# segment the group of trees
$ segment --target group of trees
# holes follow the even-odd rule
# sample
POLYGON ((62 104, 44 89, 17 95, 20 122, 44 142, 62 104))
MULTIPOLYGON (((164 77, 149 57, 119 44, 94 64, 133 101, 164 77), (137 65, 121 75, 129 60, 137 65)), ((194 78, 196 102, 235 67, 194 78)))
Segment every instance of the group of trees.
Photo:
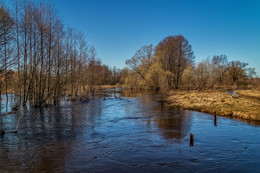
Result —
POLYGON ((194 60, 194 55, 190 43, 181 35, 165 37, 155 48, 151 45, 141 47, 132 58, 126 61, 129 68, 126 68, 121 71, 115 67, 111 68, 105 65, 97 58, 97 54, 95 48, 87 44, 84 34, 64 25, 53 7, 45 3, 38 3, 28 0, 12 0, 0 5, 0 94, 5 94, 8 98, 8 92, 12 91, 19 95, 18 105, 24 105, 29 102, 33 105, 38 106, 42 106, 46 104, 58 104, 61 99, 68 94, 74 100, 78 95, 78 93, 85 93, 89 91, 93 91, 97 85, 114 84, 121 83, 133 88, 145 88, 158 89, 163 93, 167 93, 168 90, 175 89, 202 89, 213 88, 225 85, 244 85, 255 76, 255 70, 252 68, 247 68, 248 64, 240 61, 234 61, 228 62, 227 56, 223 55, 211 57, 195 65, 194 60))
POLYGON ((196 88, 201 90, 208 89, 231 87, 247 86, 252 83, 249 81, 255 77, 256 73, 254 68, 247 68, 248 64, 244 62, 238 61, 234 61, 228 62, 226 55, 220 55, 218 56, 214 56, 203 61, 199 63, 195 66, 190 66, 185 69, 182 78, 183 83, 183 87, 186 88, 192 89, 196 88))
POLYGON ((154 49, 152 45, 141 47, 132 58, 126 61, 128 68, 123 69, 121 82, 132 88, 148 88, 157 89, 166 94, 168 90, 177 89, 197 89, 201 90, 208 89, 213 89, 218 87, 237 86, 247 85, 249 80, 255 77, 256 73, 254 68, 247 68, 248 64, 240 61, 233 61, 229 62, 226 55, 214 56, 196 64, 194 61, 194 55, 190 43, 182 35, 170 36, 162 40, 154 49))
POLYGON ((19 95, 18 105, 22 104, 24 105, 29 102, 35 106, 42 106, 46 104, 58 104, 61 98, 66 95, 70 95, 72 99, 76 98, 79 92, 85 92, 94 89, 94 86, 104 84, 114 84, 119 82, 119 76, 120 70, 103 65, 101 61, 97 58, 97 54, 95 48, 87 44, 84 34, 69 27, 65 27, 55 10, 52 6, 45 3, 36 3, 32 1, 26 0, 21 1, 17 0, 13 0, 0 4, 0 91, 8 96, 8 92, 12 91, 19 95))

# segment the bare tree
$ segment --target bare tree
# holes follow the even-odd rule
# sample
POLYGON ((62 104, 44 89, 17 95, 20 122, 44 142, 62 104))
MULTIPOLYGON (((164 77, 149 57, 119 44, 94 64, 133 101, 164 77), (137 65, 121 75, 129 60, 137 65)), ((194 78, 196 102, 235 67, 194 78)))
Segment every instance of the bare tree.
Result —
POLYGON ((130 68, 130 69, 135 71, 144 81, 145 79, 145 75, 148 71, 151 65, 152 60, 154 52, 154 49, 152 45, 148 45, 150 46, 143 46, 138 50, 137 50, 135 54, 132 58, 127 60, 126 63, 130 68))
POLYGON ((238 61, 230 61, 232 62, 228 63, 227 71, 230 78, 232 82, 232 84, 236 84, 239 80, 241 80, 245 79, 246 75, 245 77, 245 69, 248 65, 248 63, 246 63, 238 61))
POLYGON ((177 35, 179 36, 171 36, 167 37, 164 39, 156 46, 155 55, 161 62, 161 63, 166 71, 170 71, 174 74, 174 78, 170 81, 169 80, 170 87, 172 90, 174 84, 174 88, 177 89, 179 88, 180 79, 183 72, 187 65, 192 65, 194 61, 194 55, 191 46, 188 41, 181 35, 177 35))
MULTIPOLYGON (((4 72, 5 89, 6 99, 6 109, 7 111, 8 99, 8 80, 9 76, 8 69, 13 63, 14 62, 12 57, 10 55, 10 43, 13 39, 14 34, 14 30, 13 25, 14 27, 14 22, 8 10, 3 6, 1 6, 0 9, 0 58, 0 74, 3 74, 4 72)), ((2 85, 3 79, 0 84, 0 96, 1 98, 2 85)))
POLYGON ((6 68, 10 67, 13 63, 13 59, 9 58, 7 58, 7 47, 13 39, 14 37, 14 22, 9 12, 4 6, 1 6, 0 9, 0 53, 4 56, 1 56, 0 61, 0 73, 3 73, 1 72, 6 71, 6 68))
POLYGON ((13 12, 11 16, 9 9, 2 5, 0 7, 0 73, 1 77, 0 84, 5 87, 6 95, 8 87, 15 89, 15 92, 19 94, 20 98, 18 102, 18 107, 21 103, 25 106, 28 102, 35 106, 44 106, 52 103, 57 104, 66 95, 71 95, 71 99, 75 99, 79 93, 85 92, 88 84, 92 89, 97 85, 112 83, 118 80, 119 70, 113 74, 108 66, 104 65, 98 60, 96 51, 94 47, 89 48, 86 41, 85 35, 72 29, 64 27, 55 10, 52 6, 42 2, 36 3, 30 0, 13 0, 12 6, 13 12), (17 80, 9 80, 9 78, 14 78, 14 75, 17 80), (9 67, 15 63, 16 65, 11 68, 9 67))
POLYGON ((207 87, 209 83, 210 75, 209 63, 208 61, 204 61, 200 63, 199 63, 196 68, 196 76, 198 87, 201 90, 207 89, 205 88, 207 87))
POLYGON ((228 61, 227 60, 227 56, 225 55, 221 55, 219 56, 215 56, 212 58, 213 72, 213 73, 216 77, 216 81, 219 82, 220 85, 222 85, 224 80, 224 77, 227 66, 228 61))
POLYGON ((195 70, 193 66, 189 65, 188 65, 183 72, 182 75, 181 79, 183 84, 184 84, 184 88, 187 87, 188 87, 189 91, 190 90, 193 88, 192 85, 193 84, 195 83, 195 70))
POLYGON ((252 79, 255 78, 256 74, 255 68, 250 68, 252 67, 246 69, 246 75, 248 79, 252 79))

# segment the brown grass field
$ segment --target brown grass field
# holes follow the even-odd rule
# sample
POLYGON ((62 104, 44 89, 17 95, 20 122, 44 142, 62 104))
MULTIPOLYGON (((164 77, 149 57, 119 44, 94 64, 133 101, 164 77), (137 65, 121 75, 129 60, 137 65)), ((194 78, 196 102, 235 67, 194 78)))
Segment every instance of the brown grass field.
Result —
POLYGON ((232 95, 229 93, 222 91, 190 91, 192 92, 186 91, 171 91, 167 100, 171 105, 181 107, 187 109, 213 114, 216 112, 217 115, 234 117, 235 118, 239 118, 249 120, 255 120, 260 121, 260 91, 256 90, 236 90, 237 95, 232 95))

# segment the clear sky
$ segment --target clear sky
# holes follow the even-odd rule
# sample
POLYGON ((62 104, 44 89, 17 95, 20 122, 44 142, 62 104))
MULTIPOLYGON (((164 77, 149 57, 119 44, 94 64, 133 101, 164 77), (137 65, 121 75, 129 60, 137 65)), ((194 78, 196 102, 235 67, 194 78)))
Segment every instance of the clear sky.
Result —
POLYGON ((56 8, 64 23, 85 33, 88 43, 94 46, 97 50, 98 56, 104 64, 121 68, 125 67, 125 60, 131 58, 137 49, 144 45, 152 44, 156 45, 163 39, 168 36, 181 34, 190 42, 194 51, 196 58, 196 63, 214 55, 226 54, 229 61, 238 60, 249 63, 249 66, 254 67, 260 77, 260 0, 163 0, 53 0, 49 0, 56 8))

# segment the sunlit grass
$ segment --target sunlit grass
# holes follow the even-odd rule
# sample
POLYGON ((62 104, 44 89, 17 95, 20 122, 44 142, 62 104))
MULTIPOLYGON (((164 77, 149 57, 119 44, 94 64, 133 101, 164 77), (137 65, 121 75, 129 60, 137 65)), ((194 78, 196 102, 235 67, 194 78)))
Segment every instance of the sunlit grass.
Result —
POLYGON ((260 120, 260 91, 254 90, 240 90, 235 92, 238 93, 238 96, 233 96, 228 93, 219 91, 204 91, 200 92, 194 91, 190 92, 186 91, 174 91, 169 94, 168 100, 171 104, 175 106, 179 106, 185 108, 213 114, 216 112, 219 115, 237 117, 245 119, 256 120, 260 120))

